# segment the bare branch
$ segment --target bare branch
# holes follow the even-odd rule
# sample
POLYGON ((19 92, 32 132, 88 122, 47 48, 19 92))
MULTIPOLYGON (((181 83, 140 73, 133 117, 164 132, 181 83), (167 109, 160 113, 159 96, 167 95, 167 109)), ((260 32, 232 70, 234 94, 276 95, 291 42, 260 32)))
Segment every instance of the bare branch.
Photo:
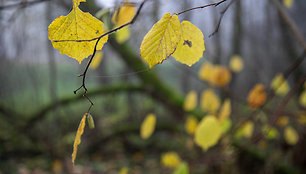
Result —
POLYGON ((194 10, 199 9, 200 9, 212 6, 216 7, 221 4, 227 1, 228 0, 221 0, 221 1, 214 3, 209 4, 202 6, 195 7, 182 11, 178 13, 175 14, 178 15, 194 10))
POLYGON ((0 10, 6 10, 12 8, 20 7, 24 7, 36 4, 42 2, 49 1, 51 0, 34 0, 30 1, 21 1, 16 3, 5 5, 0 6, 0 10))

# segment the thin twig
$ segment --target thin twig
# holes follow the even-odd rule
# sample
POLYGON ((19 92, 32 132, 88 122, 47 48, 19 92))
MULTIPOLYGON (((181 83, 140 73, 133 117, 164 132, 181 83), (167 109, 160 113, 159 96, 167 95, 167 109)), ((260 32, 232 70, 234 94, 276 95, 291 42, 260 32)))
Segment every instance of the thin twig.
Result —
POLYGON ((6 10, 12 8, 19 7, 23 7, 36 4, 42 2, 49 1, 51 0, 34 0, 30 1, 21 1, 16 3, 5 5, 0 6, 0 10, 6 10))
MULTIPOLYGON (((78 76, 78 77, 82 77, 82 85, 74 91, 74 94, 78 93, 76 92, 83 88, 84 90, 83 97, 84 97, 89 101, 90 105, 87 113, 89 113, 91 109, 94 104, 87 95, 87 90, 85 80, 86 82, 86 75, 90 66, 95 55, 97 50, 97 46, 100 40, 104 37, 122 28, 132 24, 135 22, 144 4, 147 0, 143 0, 133 18, 131 21, 118 27, 111 30, 96 38, 94 38, 90 40, 74 40, 74 41, 79 42, 92 41, 96 40, 95 46, 93 52, 87 65, 83 73, 78 76)), ((61 40, 61 42, 67 41, 71 41, 73 40, 61 40)), ((58 41, 53 41, 56 42, 58 41)))
POLYGON ((193 10, 200 9, 212 6, 216 7, 221 4, 225 2, 226 1, 228 0, 221 0, 221 1, 214 3, 209 4, 202 6, 195 7, 182 11, 178 13, 176 13, 174 14, 179 15, 193 10))

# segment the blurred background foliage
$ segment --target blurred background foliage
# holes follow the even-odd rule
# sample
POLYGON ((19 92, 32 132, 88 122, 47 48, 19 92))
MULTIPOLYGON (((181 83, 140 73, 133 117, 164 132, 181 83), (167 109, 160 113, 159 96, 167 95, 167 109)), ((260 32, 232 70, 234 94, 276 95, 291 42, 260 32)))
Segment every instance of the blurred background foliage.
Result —
MULTIPOLYGON (((236 0, 225 13, 218 33, 209 38, 216 26, 222 11, 228 4, 228 2, 217 7, 191 11, 180 16, 180 20, 189 20, 201 29, 204 35, 206 50, 201 61, 190 67, 183 65, 171 58, 149 70, 142 62, 139 56, 139 47, 144 36, 152 26, 166 12, 174 13, 193 7, 207 4, 214 1, 172 0, 168 1, 152 0, 147 2, 136 23, 130 26, 130 39, 124 43, 118 44, 113 36, 103 49, 103 59, 98 67, 90 70, 87 79, 88 94, 95 104, 91 112, 97 126, 93 131, 86 127, 78 153, 75 167, 71 163, 72 145, 79 122, 89 105, 87 100, 73 93, 82 81, 76 76, 81 73, 86 65, 86 59, 80 66, 77 61, 62 55, 52 47, 47 35, 47 27, 56 17, 68 14, 72 6, 71 0, 50 0, 29 4, 15 0, 0 0, 0 169, 0 173, 37 173, 111 173, 136 173, 171 173, 178 169, 184 172, 187 165, 191 173, 306 173, 305 106, 305 50, 278 11, 272 0, 243 1, 236 0), (203 105, 203 100, 211 104, 215 100, 220 100, 220 105, 228 98, 231 102, 230 119, 232 124, 227 132, 222 135, 217 144, 205 151, 199 146, 195 144, 193 136, 198 123, 203 117, 213 113, 203 105), (139 134, 141 123, 148 113, 155 113, 157 120, 155 131, 147 140, 142 139, 139 134), (225 71, 218 71, 222 82, 218 85, 206 78, 202 71, 207 64, 224 67, 225 71), (270 88, 272 81, 279 74, 283 74, 288 86, 286 92, 274 92, 283 84, 277 83, 270 88), (206 90, 212 90, 218 99, 204 100, 200 93, 206 90), (240 57, 244 69, 237 70, 230 60, 236 56, 240 57), (198 101, 183 99, 192 90, 198 101), (224 83, 224 77, 232 77, 224 83), (21 5, 6 7, 16 3, 21 5)), ((301 34, 302 40, 306 35, 306 0, 276 0, 296 25, 301 34)), ((122 1, 116 0, 87 0, 80 8, 98 16, 111 28, 111 15, 122 1), (100 9, 108 9, 102 17, 100 9)))

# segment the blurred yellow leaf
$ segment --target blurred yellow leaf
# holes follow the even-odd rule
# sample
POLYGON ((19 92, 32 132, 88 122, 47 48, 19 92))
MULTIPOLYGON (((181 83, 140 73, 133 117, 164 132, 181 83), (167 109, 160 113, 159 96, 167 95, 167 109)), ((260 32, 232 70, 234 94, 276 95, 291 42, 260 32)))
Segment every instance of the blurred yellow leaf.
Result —
POLYGON ((265 125, 262 127, 262 131, 263 133, 265 138, 268 139, 274 139, 278 137, 279 135, 279 133, 277 129, 269 125, 265 125))
POLYGON ((125 27, 121 29, 116 32, 116 41, 119 43, 123 43, 129 39, 130 37, 130 32, 129 27, 125 27))
POLYGON ((213 69, 212 75, 210 81, 209 81, 211 85, 217 86, 220 87, 226 86, 231 80, 231 72, 226 67, 218 65, 215 65, 213 69))
POLYGON ((123 167, 123 169, 122 167, 119 173, 120 174, 128 174, 129 169, 127 167, 123 167))
POLYGON ((181 36, 181 27, 180 22, 177 16, 178 15, 171 15, 170 13, 166 13, 152 28, 146 35, 143 40, 140 48, 141 52, 141 56, 143 57, 145 61, 149 63, 150 68, 154 65, 162 63, 162 61, 169 57, 175 50, 180 40, 181 36))
POLYGON ((96 69, 100 64, 103 58, 103 52, 101 51, 97 51, 94 57, 90 66, 91 69, 96 69))
POLYGON ((141 125, 140 134, 142 139, 146 139, 150 137, 154 131, 155 130, 156 120, 156 116, 153 114, 148 114, 144 120, 141 125))
POLYGON ((194 109, 197 105, 197 94, 195 90, 193 90, 189 92, 185 98, 184 104, 183 106, 185 111, 190 111, 194 109))
MULTIPOLYGON (((89 40, 98 37, 104 33, 104 24, 99 20, 94 17, 88 13, 85 13, 78 8, 80 2, 84 2, 87 0, 73 0, 73 8, 71 12, 66 16, 61 16, 55 19, 49 26, 48 33, 49 31, 49 39, 52 41, 53 47, 59 50, 61 54, 64 54, 75 59, 80 63, 85 58, 92 54, 97 40, 83 42, 65 41, 66 40, 89 40), (62 42, 54 42, 56 41, 64 41, 62 42)), ((104 36, 99 42, 97 46, 97 50, 100 50, 104 44, 108 41, 108 36, 104 36)))
POLYGON ((204 37, 200 29, 199 29, 194 25, 188 21, 183 21, 181 24, 182 35, 181 36, 180 41, 175 51, 172 56, 178 61, 187 65, 190 66, 199 61, 200 58, 202 58, 205 48, 204 41, 204 37))
POLYGON ((284 126, 288 125, 289 121, 289 118, 286 116, 282 116, 280 117, 279 117, 277 121, 277 125, 280 126, 284 127, 284 126))
POLYGON ((112 17, 112 21, 115 26, 120 26, 131 21, 135 15, 136 11, 136 8, 129 3, 129 1, 125 1, 121 7, 116 9, 112 17))
POLYGON ((222 133, 226 133, 231 127, 232 126, 232 122, 231 119, 227 118, 229 119, 227 119, 222 122, 220 122, 220 126, 222 130, 222 133))
POLYGON ((283 0, 283 3, 286 8, 291 8, 294 2, 294 0, 283 0))
POLYGON ((175 168, 181 164, 181 160, 179 156, 176 152, 167 152, 163 154, 162 153, 161 160, 162 165, 166 166, 164 167, 175 168))
POLYGON ((185 124, 185 129, 188 134, 193 135, 196 129, 198 124, 198 120, 193 116, 188 116, 186 121, 185 124))
POLYGON ((210 88, 202 92, 201 97, 201 107, 204 112, 215 113, 219 109, 220 105, 220 100, 218 96, 214 93, 213 89, 210 88))
POLYGON ((251 108, 257 108, 264 104, 264 103, 266 100, 266 93, 265 88, 263 84, 256 84, 251 90, 248 95, 248 103, 251 108))
POLYGON ((214 65, 210 64, 212 63, 207 62, 203 64, 202 65, 199 72, 199 78, 202 80, 209 82, 211 80, 214 67, 214 65))
POLYGON ((230 99, 226 99, 223 103, 223 104, 220 110, 218 119, 219 119, 220 122, 222 122, 229 118, 229 117, 231 113, 231 104, 230 99))
POLYGON ((52 170, 54 174, 58 174, 62 173, 63 169, 63 166, 60 160, 54 160, 52 163, 52 170))
POLYGON ((241 126, 242 127, 238 129, 235 135, 235 136, 239 138, 240 137, 251 138, 253 133, 254 127, 254 126, 253 122, 249 121, 245 123, 241 126))
POLYGON ((78 145, 81 143, 81 137, 84 131, 85 126, 86 122, 86 118, 87 114, 84 114, 84 115, 81 121, 77 130, 76 136, 74 141, 73 150, 72 157, 72 161, 73 165, 77 154, 78 145))
POLYGON ((243 69, 244 65, 242 58, 238 55, 235 55, 231 57, 229 65, 231 70, 234 72, 237 72, 235 73, 239 72, 243 69))
POLYGON ((301 106, 306 107, 306 90, 304 90, 299 97, 299 102, 301 106))
POLYGON ((189 174, 189 168, 187 163, 181 163, 175 170, 173 173, 174 174, 189 174))
POLYGON ((277 74, 273 79, 271 83, 271 88, 274 89, 275 93, 281 96, 285 96, 288 92, 290 89, 288 82, 285 80, 282 74, 277 74))
POLYGON ((195 133, 195 143, 200 146, 206 151, 209 148, 217 144, 222 134, 222 129, 219 122, 218 121, 215 116, 209 115, 207 116, 205 116, 198 125, 198 126, 195 133))
POLYGON ((291 145, 295 145, 298 141, 299 140, 299 136, 295 129, 293 127, 289 126, 285 128, 284 133, 284 138, 287 143, 287 144, 291 145))
POLYGON ((302 124, 302 125, 306 125, 306 112, 305 111, 301 111, 298 117, 298 122, 302 124))

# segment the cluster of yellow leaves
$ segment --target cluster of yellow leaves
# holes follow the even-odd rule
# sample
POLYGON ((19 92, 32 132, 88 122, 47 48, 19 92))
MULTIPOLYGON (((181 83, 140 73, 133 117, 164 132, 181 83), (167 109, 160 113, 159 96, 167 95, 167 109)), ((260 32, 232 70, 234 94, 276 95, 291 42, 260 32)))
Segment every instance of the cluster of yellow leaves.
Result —
POLYGON ((229 65, 230 68, 233 72, 237 73, 241 71, 242 71, 243 67, 244 69, 244 64, 242 59, 239 55, 235 55, 231 57, 229 65))
POLYGON ((218 65, 214 65, 208 62, 204 64, 203 64, 199 72, 199 78, 202 80, 207 81, 210 85, 220 87, 226 86, 231 80, 232 76, 231 73, 227 67, 218 65))
MULTIPOLYGON (((131 21, 135 15, 136 11, 136 8, 133 6, 127 1, 125 1, 122 6, 116 9, 112 17, 112 21, 115 26, 116 27, 120 26, 131 21)), ((130 31, 128 26, 125 27, 121 29, 116 32, 116 39, 118 43, 122 43, 129 39, 130 35, 130 31)))
POLYGON ((167 152, 163 154, 162 153, 161 160, 161 164, 165 166, 165 167, 174 168, 178 167, 182 162, 181 158, 179 156, 176 152, 167 152))
POLYGON ((263 84, 256 84, 251 90, 248 95, 248 99, 247 100, 250 107, 254 109, 255 108, 257 108, 264 104, 265 100, 266 102, 266 96, 267 98, 265 88, 263 84))
POLYGON ((277 74, 273 79, 271 83, 271 88, 274 89, 275 93, 281 96, 285 96, 288 92, 290 89, 288 82, 285 80, 283 75, 281 74, 277 74))
POLYGON ((140 135, 142 139, 148 139, 153 133, 155 129, 156 123, 156 116, 153 114, 148 114, 144 120, 141 125, 140 131, 140 135))
MULTIPOLYGON (((49 39, 52 41, 53 47, 59 50, 61 54, 64 54, 75 59, 80 63, 85 58, 92 54, 97 40, 88 41, 82 42, 75 42, 75 40, 89 40, 101 36, 104 32, 104 24, 99 20, 94 17, 88 13, 85 13, 78 8, 80 2, 84 2, 87 0, 73 0, 73 8, 71 12, 66 16, 61 16, 55 19, 49 26, 48 33, 49 31, 49 39)), ((100 50, 107 41, 109 36, 104 36, 99 42, 97 46, 97 50, 100 50)))
POLYGON ((150 68, 155 65, 161 63, 171 55, 173 55, 179 61, 190 66, 199 60, 202 56, 205 49, 204 41, 202 32, 194 25, 187 21, 183 21, 181 25, 177 15, 171 15, 170 13, 166 13, 151 29, 146 35, 143 40, 140 48, 141 52, 141 55, 144 59, 149 64, 150 68))

